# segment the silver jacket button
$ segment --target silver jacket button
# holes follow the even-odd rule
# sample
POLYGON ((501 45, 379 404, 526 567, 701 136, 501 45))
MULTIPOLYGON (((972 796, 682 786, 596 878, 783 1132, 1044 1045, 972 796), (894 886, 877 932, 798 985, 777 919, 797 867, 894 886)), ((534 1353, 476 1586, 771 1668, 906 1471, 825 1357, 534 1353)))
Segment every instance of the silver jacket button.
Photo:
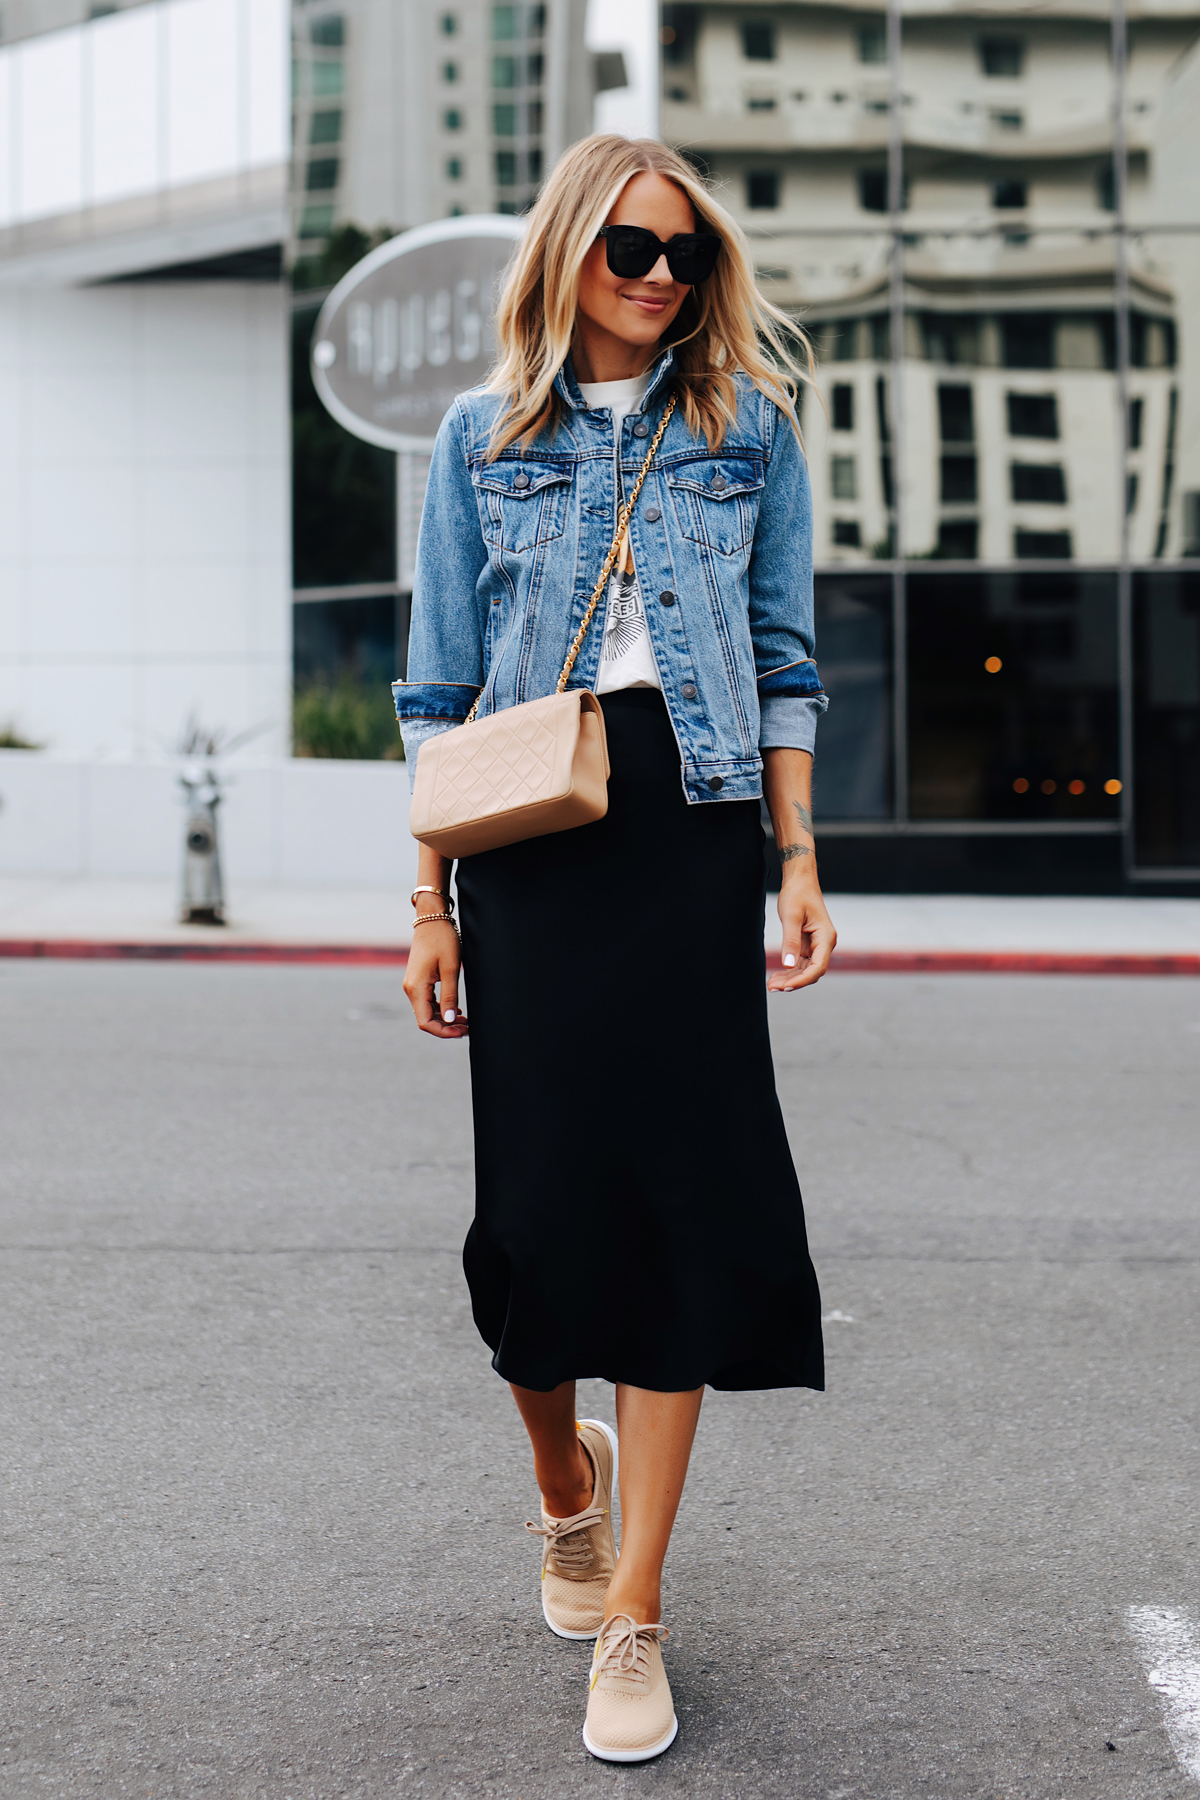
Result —
POLYGON ((633 436, 640 438, 644 438, 649 435, 649 425, 643 420, 637 423, 633 429, 633 436))
POLYGON ((721 492, 726 488, 727 484, 725 477, 718 471, 714 473, 711 478, 710 485, 713 490, 717 492, 721 492))
POLYGON ((515 476, 513 486, 519 490, 523 490, 529 487, 530 483, 530 478, 528 474, 522 471, 515 476))
POLYGON ((681 688, 681 693, 684 698, 689 700, 695 698, 697 693, 697 688, 692 682, 685 682, 681 688))
POLYGON ((661 513, 658 508, 652 506, 647 509, 644 516, 647 523, 652 524, 658 522, 661 517, 661 513))

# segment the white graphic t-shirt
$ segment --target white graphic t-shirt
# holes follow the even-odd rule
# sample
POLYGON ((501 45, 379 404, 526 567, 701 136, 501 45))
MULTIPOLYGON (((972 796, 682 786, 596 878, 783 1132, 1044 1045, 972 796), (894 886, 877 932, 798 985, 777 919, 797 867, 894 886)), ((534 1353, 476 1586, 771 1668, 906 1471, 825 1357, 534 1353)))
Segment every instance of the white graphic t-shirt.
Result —
MULTIPOLYGON (((627 544, 624 555, 625 567, 618 565, 611 578, 596 692, 601 694, 629 687, 662 687, 651 643, 638 580, 627 544)), ((615 436, 620 443, 621 424, 627 413, 638 408, 649 381, 649 372, 629 380, 579 384, 587 407, 612 407, 615 436)))

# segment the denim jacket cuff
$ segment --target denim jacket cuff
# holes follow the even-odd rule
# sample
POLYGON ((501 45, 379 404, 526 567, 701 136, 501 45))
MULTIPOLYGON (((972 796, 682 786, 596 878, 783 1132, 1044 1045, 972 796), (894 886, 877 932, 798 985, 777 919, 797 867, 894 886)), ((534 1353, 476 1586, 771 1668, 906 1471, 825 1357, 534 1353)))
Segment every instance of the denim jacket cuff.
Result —
POLYGON ((815 756, 817 721, 828 705, 827 697, 823 693, 804 697, 764 696, 760 702, 760 723, 759 744, 760 750, 783 747, 804 750, 815 756))

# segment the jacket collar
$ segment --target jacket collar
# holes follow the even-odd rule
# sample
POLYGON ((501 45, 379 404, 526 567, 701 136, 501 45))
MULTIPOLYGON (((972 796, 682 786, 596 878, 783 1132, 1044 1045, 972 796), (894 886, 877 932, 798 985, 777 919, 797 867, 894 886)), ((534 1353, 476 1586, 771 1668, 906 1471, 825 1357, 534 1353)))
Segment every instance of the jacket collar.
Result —
MULTIPOLYGON (((569 353, 554 380, 554 388, 575 411, 586 411, 587 406, 575 375, 571 358, 569 353)), ((673 348, 668 348, 654 367, 642 403, 642 411, 648 410, 674 365, 673 348)))

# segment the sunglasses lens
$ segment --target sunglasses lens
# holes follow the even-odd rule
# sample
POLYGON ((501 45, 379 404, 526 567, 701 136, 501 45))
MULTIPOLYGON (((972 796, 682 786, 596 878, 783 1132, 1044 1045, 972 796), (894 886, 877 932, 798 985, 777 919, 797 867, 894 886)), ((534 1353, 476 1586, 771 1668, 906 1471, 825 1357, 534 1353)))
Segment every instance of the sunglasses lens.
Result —
POLYGON ((606 239, 607 259, 611 272, 623 278, 637 278, 647 273, 659 254, 657 240, 652 233, 637 227, 609 227, 606 239))
POLYGON ((673 246, 668 258, 670 270, 675 280, 690 285, 695 285, 705 280, 713 272, 720 247, 720 239, 714 234, 698 234, 673 246))

